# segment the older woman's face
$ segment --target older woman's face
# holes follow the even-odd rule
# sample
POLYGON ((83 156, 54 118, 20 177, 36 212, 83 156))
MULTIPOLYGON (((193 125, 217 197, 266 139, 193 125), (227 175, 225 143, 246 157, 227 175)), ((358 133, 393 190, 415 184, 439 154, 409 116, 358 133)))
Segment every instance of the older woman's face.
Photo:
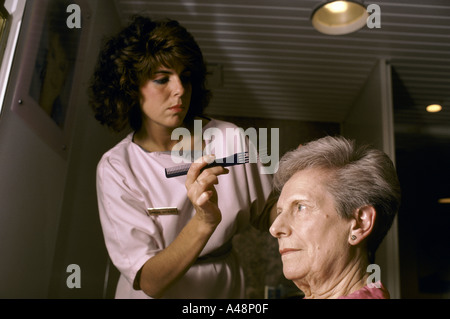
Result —
POLYGON ((294 281, 311 280, 325 280, 341 269, 348 261, 349 246, 348 241, 351 226, 350 221, 342 218, 337 214, 334 198, 327 190, 326 185, 330 174, 325 171, 317 169, 308 169, 298 172, 292 176, 282 189, 277 206, 278 214, 270 229, 271 234, 278 239, 279 249, 283 264, 283 271, 286 278, 294 281))

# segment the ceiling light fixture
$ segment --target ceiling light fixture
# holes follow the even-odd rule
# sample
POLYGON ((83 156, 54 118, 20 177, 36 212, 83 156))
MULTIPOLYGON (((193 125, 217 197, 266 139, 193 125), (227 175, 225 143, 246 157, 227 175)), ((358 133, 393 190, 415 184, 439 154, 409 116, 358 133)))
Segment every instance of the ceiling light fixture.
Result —
POLYGON ((326 1, 313 10, 311 17, 312 24, 315 29, 322 33, 330 35, 342 35, 357 31, 366 25, 368 16, 369 16, 366 7, 359 1, 350 0, 342 1, 331 0, 333 1, 326 1))
POLYGON ((450 198, 442 198, 437 201, 441 204, 450 204, 450 198))
POLYGON ((426 107, 427 112, 434 113, 438 112, 442 110, 442 106, 439 104, 431 104, 426 107))

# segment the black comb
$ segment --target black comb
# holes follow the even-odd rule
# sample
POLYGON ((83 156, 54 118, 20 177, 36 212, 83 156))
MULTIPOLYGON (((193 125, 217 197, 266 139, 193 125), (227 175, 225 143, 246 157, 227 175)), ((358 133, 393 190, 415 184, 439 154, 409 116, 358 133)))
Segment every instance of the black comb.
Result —
MULTIPOLYGON (((241 152, 224 158, 218 159, 207 165, 202 169, 218 166, 227 167, 242 164, 249 163, 249 157, 248 152, 241 152)), ((191 163, 181 165, 168 168, 166 168, 165 171, 166 178, 170 178, 178 176, 186 175, 191 165, 191 163)))

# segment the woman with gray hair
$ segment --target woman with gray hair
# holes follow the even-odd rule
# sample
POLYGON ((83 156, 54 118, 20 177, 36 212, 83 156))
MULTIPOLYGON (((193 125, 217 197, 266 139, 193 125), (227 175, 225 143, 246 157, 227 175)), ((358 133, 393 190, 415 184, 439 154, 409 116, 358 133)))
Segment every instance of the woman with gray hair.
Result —
POLYGON ((367 266, 373 262, 376 250, 391 226, 400 204, 400 187, 395 168, 389 157, 382 151, 365 146, 357 148, 354 142, 341 137, 332 137, 328 136, 307 144, 285 154, 281 160, 274 181, 275 187, 280 193, 277 208, 277 216, 270 229, 271 234, 278 239, 279 249, 283 264, 283 272, 286 278, 292 280, 300 290, 304 292, 306 298, 345 298, 352 299, 389 298, 389 293, 382 283, 368 284, 367 266))

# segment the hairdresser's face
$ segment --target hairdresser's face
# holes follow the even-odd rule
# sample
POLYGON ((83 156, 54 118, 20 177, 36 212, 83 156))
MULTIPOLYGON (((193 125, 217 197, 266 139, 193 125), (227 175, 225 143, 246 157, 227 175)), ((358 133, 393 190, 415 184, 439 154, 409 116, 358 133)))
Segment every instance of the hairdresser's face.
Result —
POLYGON ((284 186, 280 195, 277 205, 277 216, 270 229, 270 233, 278 239, 280 253, 282 259, 284 276, 296 283, 326 281, 336 270, 340 270, 348 261, 349 249, 348 240, 351 222, 340 217, 337 212, 334 198, 326 187, 330 174, 324 170, 311 168, 297 172, 292 176, 284 186))
POLYGON ((140 88, 141 96, 141 108, 143 112, 143 125, 148 130, 158 126, 169 128, 175 128, 181 126, 189 108, 192 89, 190 81, 190 72, 186 70, 182 66, 178 66, 173 69, 164 67, 157 68, 152 77, 140 88))

